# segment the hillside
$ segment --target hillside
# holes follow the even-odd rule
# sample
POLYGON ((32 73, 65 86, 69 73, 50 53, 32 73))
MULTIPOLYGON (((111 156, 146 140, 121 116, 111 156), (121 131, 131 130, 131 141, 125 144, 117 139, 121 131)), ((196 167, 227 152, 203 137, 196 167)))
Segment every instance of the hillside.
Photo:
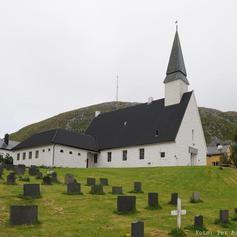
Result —
MULTIPOLYGON (((33 134, 39 132, 55 128, 65 128, 74 131, 78 132, 82 132, 86 129, 93 118, 95 111, 108 112, 117 109, 123 108, 137 104, 138 103, 124 102, 119 102, 118 104, 115 102, 108 102, 106 103, 98 104, 63 113, 50 118, 31 125, 27 126, 12 134, 11 135, 11 139, 21 141, 33 134)), ((222 112, 214 109, 204 108, 199 108, 202 121, 207 142, 209 143, 212 138, 216 137, 223 140, 231 140, 237 132, 237 112, 222 112)))
MULTIPOLYGON (((182 226, 185 230, 187 237, 198 236, 205 236, 203 235, 198 235, 189 228, 193 225, 193 220, 195 215, 203 215, 205 227, 214 234, 209 236, 220 236, 214 233, 218 231, 227 231, 226 236, 231 236, 231 231, 237 230, 237 222, 232 220, 237 203, 236 194, 237 196, 237 169, 225 168, 222 170, 217 167, 163 167, 161 168, 138 168, 134 169, 130 168, 108 169, 65 169, 60 168, 56 169, 60 183, 51 185, 41 185, 41 191, 42 197, 37 199, 25 199, 20 196, 23 192, 23 184, 24 182, 17 180, 17 185, 5 185, 3 180, 0 180, 1 199, 0 200, 1 205, 0 220, 1 220, 0 231, 2 237, 14 237, 47 236, 54 237, 58 236, 69 237, 126 237, 130 236, 130 224, 135 220, 142 220, 145 224, 145 236, 156 237, 171 236, 167 234, 176 226, 176 217, 171 216, 169 213, 177 207, 168 204, 172 192, 178 192, 182 200, 182 208, 187 210, 187 215, 182 216, 182 226), (38 205, 40 223, 34 226, 10 226, 8 221, 9 219, 9 206, 12 205, 38 205), (116 195, 111 194, 111 186, 122 186, 124 194, 129 195, 136 195, 136 204, 137 212, 126 215, 119 215, 115 213, 117 199, 116 195), (91 176, 96 178, 98 183, 100 177, 108 178, 109 186, 104 187, 105 195, 89 195, 90 187, 86 186, 86 178, 91 176), (81 185, 81 190, 84 195, 65 195, 66 185, 63 184, 64 180, 64 175, 71 172, 81 185), (147 205, 147 192, 158 192, 161 209, 157 210, 152 210, 146 209, 147 205), (223 226, 214 223, 219 216, 220 209, 226 209, 230 211, 230 224, 223 226), (133 181, 141 181, 144 193, 136 194, 129 193, 133 188, 133 181), (190 197, 193 191, 199 191, 202 202, 198 203, 190 203, 190 197)), ((42 181, 30 176, 30 183, 41 183, 42 181)), ((41 169, 41 171, 46 175, 47 169, 41 169)), ((9 172, 4 171, 4 179, 9 172)))

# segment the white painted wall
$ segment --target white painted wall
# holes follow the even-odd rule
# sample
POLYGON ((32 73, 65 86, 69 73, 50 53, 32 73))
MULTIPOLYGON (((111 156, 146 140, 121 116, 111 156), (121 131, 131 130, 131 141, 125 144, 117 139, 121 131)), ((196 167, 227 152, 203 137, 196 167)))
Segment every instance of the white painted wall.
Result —
POLYGON ((44 165, 45 166, 50 166, 52 165, 53 151, 53 145, 49 145, 47 146, 36 147, 32 148, 19 150, 15 151, 14 159, 14 163, 15 165, 20 164, 24 164, 27 166, 35 165, 38 166, 44 165), (35 155, 36 151, 39 151, 39 157, 35 159, 35 155), (32 152, 32 157, 30 160, 29 157, 29 152, 32 152), (23 159, 23 153, 26 153, 26 157, 24 161, 23 159), (17 159, 18 155, 19 154, 20 154, 20 158, 19 160, 17 159))
POLYGON ((0 154, 4 156, 6 156, 8 154, 13 157, 14 157, 14 152, 12 151, 1 149, 0 150, 0 154))
POLYGON ((181 80, 176 80, 171 82, 165 83, 165 106, 167 106, 180 103, 182 97, 184 93, 186 93, 188 90, 188 85, 181 80))
POLYGON ((59 167, 69 167, 74 168, 72 167, 82 168, 86 168, 87 160, 87 155, 88 151, 76 148, 60 145, 55 145, 54 164, 54 166, 59 167), (72 154, 69 153, 72 152, 72 154))

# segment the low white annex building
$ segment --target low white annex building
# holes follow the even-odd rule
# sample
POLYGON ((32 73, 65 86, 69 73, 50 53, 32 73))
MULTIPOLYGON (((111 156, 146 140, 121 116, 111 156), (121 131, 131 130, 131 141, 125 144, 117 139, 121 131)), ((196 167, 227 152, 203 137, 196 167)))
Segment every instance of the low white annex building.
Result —
POLYGON ((179 39, 178 32, 176 32, 170 57, 165 80, 165 99, 153 100, 149 99, 148 103, 139 104, 134 106, 105 113, 100 114, 95 117, 84 134, 77 134, 61 129, 52 130, 36 134, 27 139, 15 147, 15 155, 14 164, 39 165, 65 167, 139 167, 166 166, 181 166, 206 165, 206 144, 195 96, 193 91, 188 91, 188 80, 179 39))

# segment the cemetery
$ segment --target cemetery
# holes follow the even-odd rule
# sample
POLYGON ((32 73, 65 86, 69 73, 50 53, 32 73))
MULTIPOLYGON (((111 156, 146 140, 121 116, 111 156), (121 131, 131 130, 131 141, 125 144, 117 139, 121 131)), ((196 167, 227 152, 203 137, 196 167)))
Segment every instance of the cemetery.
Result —
POLYGON ((31 167, 30 169, 21 167, 9 167, 8 169, 3 169, 0 184, 0 230, 1 236, 61 236, 63 232, 68 236, 101 236, 106 237, 115 236, 129 236, 133 237, 156 236, 196 236, 196 231, 202 236, 209 231, 215 234, 221 231, 229 233, 237 229, 237 196, 237 170, 229 168, 220 169, 216 167, 179 167, 161 168, 93 169, 59 168, 52 169, 31 167), (30 182, 26 182, 19 178, 23 176, 30 177, 30 182), (176 235, 179 231, 178 227, 183 235, 176 235), (39 173, 42 178, 36 178, 39 173))

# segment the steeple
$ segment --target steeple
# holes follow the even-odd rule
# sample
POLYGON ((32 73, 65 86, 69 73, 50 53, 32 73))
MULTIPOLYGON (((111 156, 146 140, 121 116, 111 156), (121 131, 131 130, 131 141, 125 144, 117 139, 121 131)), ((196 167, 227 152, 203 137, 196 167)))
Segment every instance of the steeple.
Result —
POLYGON ((189 84, 189 83, 186 77, 187 75, 182 52, 180 42, 177 27, 176 29, 175 37, 174 39, 172 48, 168 65, 166 73, 166 77, 164 81, 164 83, 173 82, 171 81, 179 80, 179 79, 186 83, 188 86, 189 84))

